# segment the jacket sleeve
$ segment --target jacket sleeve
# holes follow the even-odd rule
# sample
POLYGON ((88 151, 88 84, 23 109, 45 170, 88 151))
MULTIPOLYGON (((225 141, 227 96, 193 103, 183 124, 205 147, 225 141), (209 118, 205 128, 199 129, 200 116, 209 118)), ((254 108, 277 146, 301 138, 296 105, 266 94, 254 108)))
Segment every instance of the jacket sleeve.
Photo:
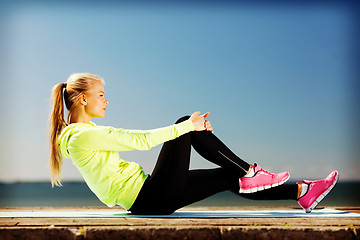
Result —
POLYGON ((194 126, 190 119, 186 121, 166 127, 149 130, 132 130, 118 129, 111 127, 100 127, 94 126, 84 129, 73 135, 69 143, 72 147, 95 151, 99 150, 108 151, 119 151, 142 150, 146 150, 165 142, 176 138, 184 134, 194 130, 194 126))

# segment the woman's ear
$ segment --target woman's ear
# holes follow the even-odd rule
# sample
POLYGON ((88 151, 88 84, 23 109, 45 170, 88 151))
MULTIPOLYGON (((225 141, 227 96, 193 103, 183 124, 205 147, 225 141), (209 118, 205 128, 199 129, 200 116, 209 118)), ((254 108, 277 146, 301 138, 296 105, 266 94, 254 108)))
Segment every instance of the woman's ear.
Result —
POLYGON ((85 105, 83 106, 87 105, 87 101, 86 96, 85 94, 81 94, 79 98, 80 98, 80 104, 85 105))

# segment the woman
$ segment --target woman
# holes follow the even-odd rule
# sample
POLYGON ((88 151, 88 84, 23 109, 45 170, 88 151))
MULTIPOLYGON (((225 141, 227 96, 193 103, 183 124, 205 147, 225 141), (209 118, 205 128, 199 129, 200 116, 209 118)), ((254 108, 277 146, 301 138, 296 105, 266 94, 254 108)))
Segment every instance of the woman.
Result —
POLYGON ((50 136, 51 156, 50 161, 52 185, 61 185, 60 176, 62 161, 62 157, 71 158, 73 163, 81 173, 89 187, 101 201, 110 207, 118 205, 135 214, 170 214, 180 208, 220 192, 228 190, 247 198, 254 199, 295 199, 307 213, 315 208, 318 203, 331 189, 337 181, 338 174, 335 170, 325 179, 294 184, 284 184, 289 178, 289 172, 274 174, 264 170, 257 164, 251 165, 242 160, 223 144, 213 133, 210 121, 206 119, 210 113, 202 115, 197 111, 190 116, 181 118, 173 125, 166 127, 147 131, 118 129, 111 127, 97 126, 90 120, 104 117, 108 102, 105 97, 104 82, 102 78, 88 73, 77 73, 70 76, 67 82, 57 84, 52 91, 53 107, 50 119, 51 129, 50 136), (145 174, 140 165, 120 159, 118 151, 141 150, 147 150, 164 142, 155 167, 151 175, 145 174), (204 158, 220 166, 214 169, 189 170, 191 145, 204 158), (69 114, 65 121, 63 103, 64 101, 69 114))

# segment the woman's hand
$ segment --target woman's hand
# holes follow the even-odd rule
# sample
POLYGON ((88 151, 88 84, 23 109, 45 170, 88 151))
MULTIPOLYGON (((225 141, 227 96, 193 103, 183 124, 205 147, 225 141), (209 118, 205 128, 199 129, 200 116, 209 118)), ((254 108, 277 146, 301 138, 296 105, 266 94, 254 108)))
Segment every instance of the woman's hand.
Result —
POLYGON ((205 118, 209 116, 210 113, 208 112, 203 115, 200 115, 200 112, 196 112, 191 115, 190 119, 193 123, 194 125, 195 131, 201 131, 205 130, 213 132, 213 127, 212 129, 211 125, 210 121, 205 119, 205 118))

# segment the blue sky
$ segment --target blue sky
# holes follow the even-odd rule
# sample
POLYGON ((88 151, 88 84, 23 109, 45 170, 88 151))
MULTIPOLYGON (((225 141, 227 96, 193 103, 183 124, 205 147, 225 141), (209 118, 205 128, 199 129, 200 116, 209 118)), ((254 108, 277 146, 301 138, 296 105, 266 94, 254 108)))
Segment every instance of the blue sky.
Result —
MULTIPOLYGON (((351 133, 358 128, 352 120, 353 100, 352 57, 354 24, 349 9, 337 4, 301 5, 236 4, 230 1, 222 4, 216 4, 212 1, 196 4, 175 2, 171 4, 138 4, 109 2, 105 4, 68 3, 50 4, 38 2, 20 4, 2 3, 1 18, 1 71, 3 75, 1 95, 3 117, 1 121, 1 153, 0 181, 48 181, 48 168, 47 118, 49 111, 49 101, 51 87, 59 82, 64 82, 72 72, 91 72, 104 78, 106 82, 106 96, 110 102, 105 119, 93 119, 97 124, 136 129, 148 129, 169 125, 181 116, 198 110, 204 112, 209 111, 215 133, 238 155, 251 163, 256 162, 265 168, 275 172, 290 171, 293 179, 323 178, 333 169, 339 170, 343 180, 360 180, 358 159, 353 148, 351 133)), ((119 155, 126 160, 139 162, 148 173, 152 171, 160 146, 146 152, 126 152, 119 155)), ((64 160, 63 180, 81 180, 81 176, 69 160, 64 160)), ((193 153, 192 169, 214 167, 193 153)))

